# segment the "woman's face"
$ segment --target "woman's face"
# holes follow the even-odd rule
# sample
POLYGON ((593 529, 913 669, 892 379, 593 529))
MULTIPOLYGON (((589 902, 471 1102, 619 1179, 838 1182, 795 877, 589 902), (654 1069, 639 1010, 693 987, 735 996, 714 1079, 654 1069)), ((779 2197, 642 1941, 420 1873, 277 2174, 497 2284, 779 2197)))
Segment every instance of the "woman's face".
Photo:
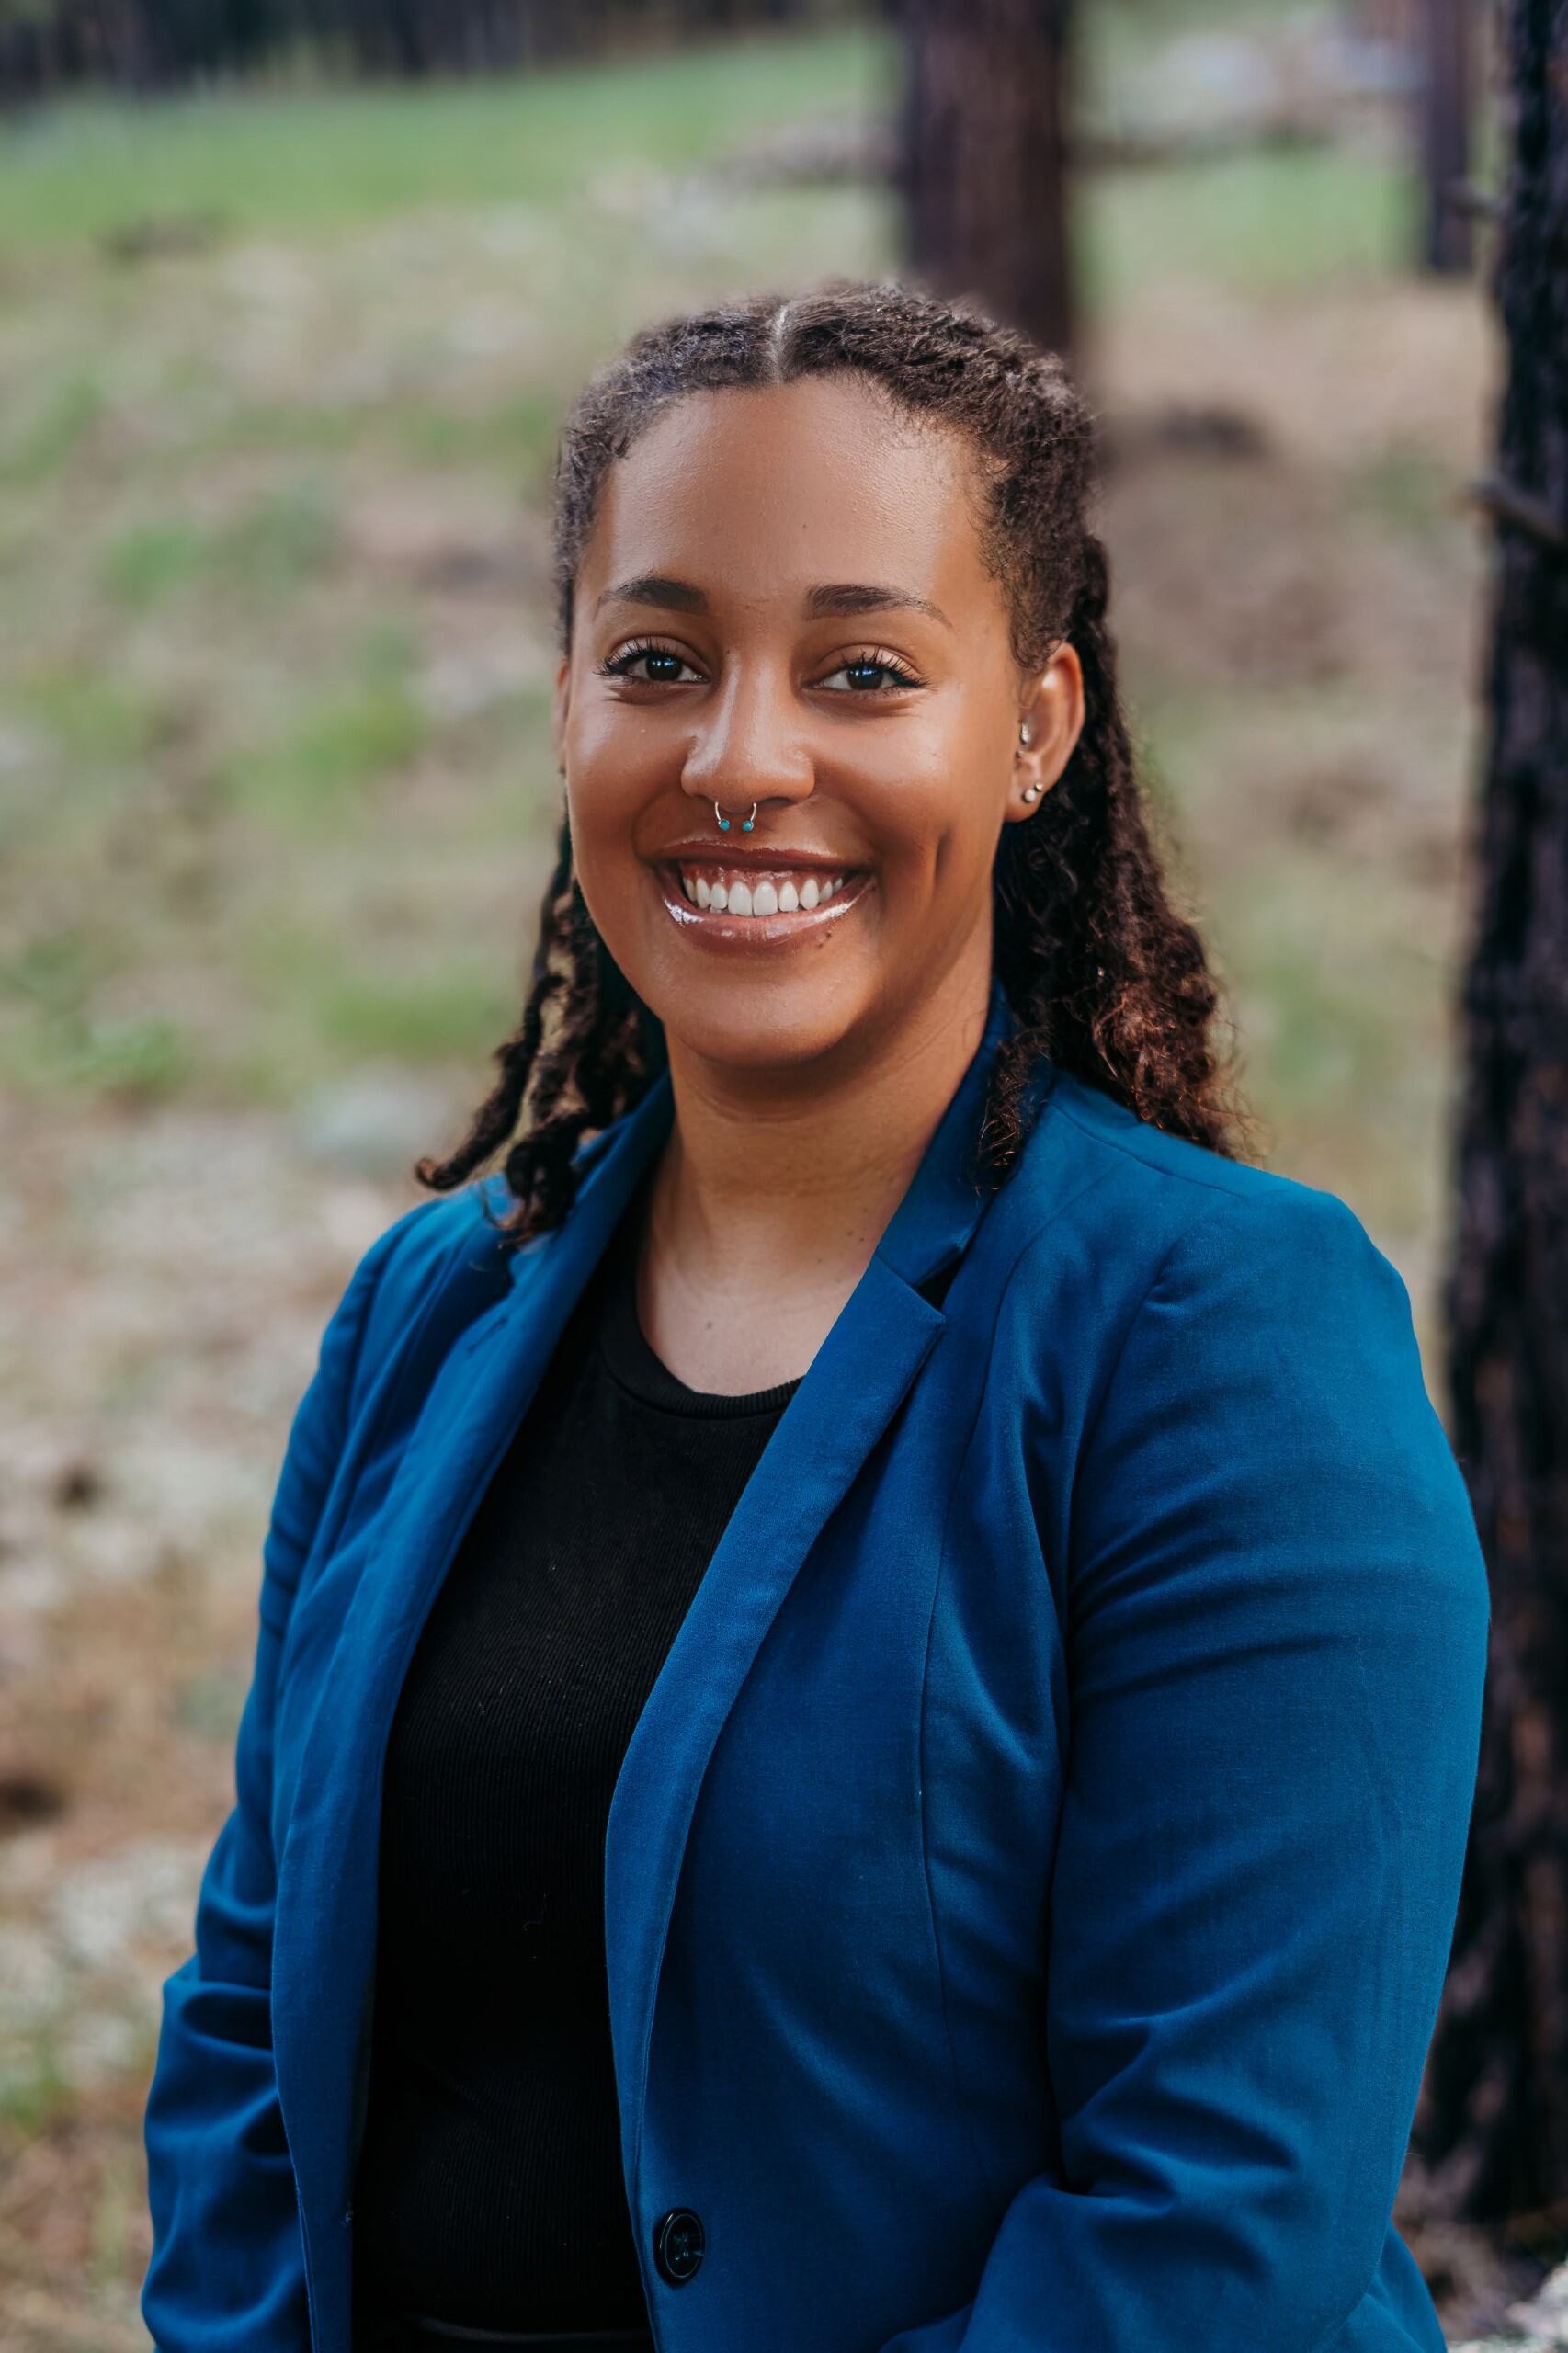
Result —
POLYGON ((1024 786, 1055 781, 1082 727, 1081 670, 1066 646, 1039 679, 1018 679, 1000 588, 981 563, 965 444, 949 429, 903 417, 865 379, 843 376, 686 396, 610 468, 577 580, 573 649, 556 676, 556 748, 565 770, 575 868, 588 909, 617 963, 678 1049, 735 1069, 782 1071, 829 1057, 848 1067, 945 1007, 983 1006, 992 964, 991 870, 1002 823, 1030 821, 1024 786))

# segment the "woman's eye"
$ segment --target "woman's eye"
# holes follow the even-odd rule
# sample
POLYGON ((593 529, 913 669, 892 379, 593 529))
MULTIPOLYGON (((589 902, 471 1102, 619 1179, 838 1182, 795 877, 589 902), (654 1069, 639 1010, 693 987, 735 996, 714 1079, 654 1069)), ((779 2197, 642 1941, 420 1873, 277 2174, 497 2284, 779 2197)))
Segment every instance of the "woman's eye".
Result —
POLYGON ((638 683, 676 683, 674 674, 688 666, 682 657, 668 650, 651 646, 638 647, 632 646, 600 665, 602 675, 631 678, 638 683), (647 670, 639 670, 638 665, 654 665, 647 670))
MULTIPOLYGON (((602 676, 631 679, 633 683, 658 684, 680 683, 679 673, 691 669, 685 658, 669 649, 648 645, 631 645, 598 665, 602 676)), ((866 656, 843 664, 816 683, 825 687, 837 677, 848 680, 850 693, 867 696, 915 686, 920 682, 899 663, 892 659, 866 656)))
POLYGON ((826 686, 831 678, 843 676, 851 680, 850 691, 862 694, 889 691, 895 688, 914 686, 917 681, 899 665, 886 660, 859 657, 840 666, 819 683, 826 686), (880 684, 884 678, 890 682, 887 687, 880 684))

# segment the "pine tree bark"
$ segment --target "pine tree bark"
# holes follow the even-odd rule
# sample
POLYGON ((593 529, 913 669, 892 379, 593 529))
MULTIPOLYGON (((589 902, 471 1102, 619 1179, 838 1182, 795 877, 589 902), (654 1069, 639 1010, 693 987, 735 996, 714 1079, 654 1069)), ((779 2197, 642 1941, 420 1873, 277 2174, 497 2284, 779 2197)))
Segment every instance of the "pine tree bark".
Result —
POLYGON ((1487 749, 1476 839, 1478 899, 1461 1012, 1463 1085, 1457 1131, 1458 1224, 1445 1301, 1451 1435, 1469 1483, 1492 1580, 1493 1633, 1477 1790, 1452 1953, 1412 2136, 1437 2212, 1478 2223, 1529 2214, 1568 2224, 1568 0, 1508 0, 1506 22, 1512 149, 1492 285, 1507 349, 1495 476, 1476 487, 1495 525, 1487 749))
POLYGON ((993 315, 1070 357, 1076 325, 1072 284, 1066 139, 1072 0, 895 0, 893 14, 903 35, 904 74, 894 176, 903 208, 905 266, 909 274, 946 299, 970 298, 993 315))

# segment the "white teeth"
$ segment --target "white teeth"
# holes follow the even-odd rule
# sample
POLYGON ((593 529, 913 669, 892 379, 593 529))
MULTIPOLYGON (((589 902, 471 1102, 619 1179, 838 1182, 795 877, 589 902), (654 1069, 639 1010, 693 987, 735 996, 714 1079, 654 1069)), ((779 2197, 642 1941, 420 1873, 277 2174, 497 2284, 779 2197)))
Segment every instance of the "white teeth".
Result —
POLYGON ((778 880, 763 876, 753 881, 733 871, 726 881, 710 881, 704 875, 691 873, 682 867, 676 869, 683 895, 698 907, 745 916, 770 916, 811 910, 828 904, 849 879, 843 873, 825 875, 805 870, 798 882, 792 876, 778 880))

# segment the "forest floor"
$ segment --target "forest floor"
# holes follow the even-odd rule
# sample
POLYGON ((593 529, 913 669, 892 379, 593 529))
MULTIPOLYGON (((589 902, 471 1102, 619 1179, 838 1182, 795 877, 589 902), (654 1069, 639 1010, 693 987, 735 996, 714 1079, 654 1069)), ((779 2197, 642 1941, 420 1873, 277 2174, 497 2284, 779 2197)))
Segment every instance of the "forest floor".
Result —
MULTIPOLYGON (((358 1254, 415 1199, 414 1157, 450 1143, 515 1017, 556 817, 549 738, 548 474, 562 401, 638 323, 725 291, 896 267, 892 206, 879 187, 744 177, 744 153, 803 123, 884 109, 892 60, 859 35, 518 85, 184 102, 146 116, 78 108, 8 131, 0 151, 0 378, 19 391, 0 420, 0 2353, 145 2353, 135 2298, 149 2249, 140 2126, 164 1977, 187 1954, 198 1873, 233 1798, 232 1749, 254 1642, 258 1548, 285 1435, 324 1321, 358 1254)), ((1488 583, 1488 541, 1464 495, 1489 449, 1499 355, 1484 281, 1417 278, 1409 190, 1389 139, 1361 121, 1339 142, 1095 175, 1079 198, 1087 335, 1079 369, 1107 424, 1113 610, 1135 731, 1178 891, 1210 941, 1274 1165, 1346 1198, 1408 1281, 1434 1401, 1445 1406, 1437 1304, 1449 1206, 1456 970, 1465 939, 1488 583)), ((1454 2334, 1529 2286, 1547 2250, 1424 2243, 1410 2225, 1454 2334)))

